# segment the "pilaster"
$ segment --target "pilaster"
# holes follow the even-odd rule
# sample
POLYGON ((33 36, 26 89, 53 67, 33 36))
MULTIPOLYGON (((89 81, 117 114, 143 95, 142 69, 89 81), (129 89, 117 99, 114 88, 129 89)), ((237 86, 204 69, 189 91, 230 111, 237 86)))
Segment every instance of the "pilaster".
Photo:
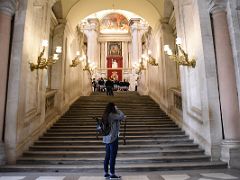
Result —
POLYGON ((7 78, 8 73, 9 59, 9 52, 10 40, 11 24, 12 16, 14 15, 16 6, 16 1, 14 0, 1 0, 0 3, 0 55, 1 53, 0 60, 0 78, 1 76, 0 87, 1 91, 0 92, 0 164, 5 164, 6 158, 5 145, 2 141, 3 137, 2 137, 4 125, 5 113, 6 92, 7 88, 7 82, 8 76, 7 78))
POLYGON ((240 162, 239 164, 240 154, 235 152, 240 152, 240 135, 239 131, 240 127, 239 108, 236 79, 232 48, 228 26, 226 11, 226 0, 212 0, 208 2, 210 6, 209 10, 212 15, 214 31, 215 40, 215 44, 217 64, 217 69, 218 73, 220 98, 221 105, 223 126, 225 138, 222 143, 221 158, 223 161, 228 162, 230 167, 235 167, 240 168, 240 162))

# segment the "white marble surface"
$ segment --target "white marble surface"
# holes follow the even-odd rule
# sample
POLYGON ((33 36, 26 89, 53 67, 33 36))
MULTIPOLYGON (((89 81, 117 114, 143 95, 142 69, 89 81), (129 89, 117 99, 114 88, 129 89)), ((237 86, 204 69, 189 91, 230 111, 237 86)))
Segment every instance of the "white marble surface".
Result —
MULTIPOLYGON (((122 175, 121 180, 149 180, 147 176, 123 176, 122 175)), ((89 176, 82 176, 78 179, 81 180, 105 180, 105 178, 103 177, 89 176)))
POLYGON ((41 176, 36 179, 37 180, 62 180, 66 177, 64 176, 41 176))
MULTIPOLYGON (((118 175, 122 175, 122 176, 121 180, 207 180, 236 179, 240 179, 240 171, 238 170, 225 169, 219 170, 212 170, 208 169, 210 170, 189 170, 185 172, 181 171, 165 172, 154 172, 148 173, 144 172, 132 173, 124 173, 122 172, 118 175)), ((42 173, 33 173, 28 172, 20 173, 14 173, 11 172, 7 173, 0 173, 0 180, 105 180, 105 179, 101 173, 90 173, 92 174, 86 173, 46 173, 48 172, 42 173)))
POLYGON ((200 175, 202 175, 202 176, 210 178, 227 179, 238 179, 238 178, 231 175, 230 175, 223 173, 204 173, 200 175))
POLYGON ((166 180, 185 180, 191 177, 186 174, 182 174, 180 175, 162 175, 163 179, 166 180))
POLYGON ((25 178, 25 176, 2 176, 1 175, 0 180, 20 180, 25 178))

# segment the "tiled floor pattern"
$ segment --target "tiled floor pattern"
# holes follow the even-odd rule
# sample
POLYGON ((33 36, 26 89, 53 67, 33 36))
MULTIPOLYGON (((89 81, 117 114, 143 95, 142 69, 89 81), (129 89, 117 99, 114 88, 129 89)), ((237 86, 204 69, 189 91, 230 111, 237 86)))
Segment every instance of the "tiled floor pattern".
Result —
MULTIPOLYGON (((199 177, 195 178, 188 174, 169 174, 160 175, 159 180, 192 180, 190 179, 199 180, 213 180, 230 179, 228 180, 240 179, 239 177, 235 177, 235 176, 224 173, 201 173, 200 172, 199 177)), ((104 178, 99 176, 88 176, 72 177, 68 175, 69 176, 53 176, 55 175, 49 176, 42 176, 31 178, 27 176, 14 176, 8 175, 6 176, 0 176, 0 180, 31 180, 29 179, 36 180, 75 180, 77 177, 77 180, 104 180, 104 178)), ((122 180, 151 180, 153 179, 155 180, 155 178, 149 178, 148 176, 142 175, 144 176, 124 176, 123 175, 122 180)))
MULTIPOLYGON (((126 175, 122 176, 122 180, 231 180, 240 179, 240 177, 239 177, 225 173, 204 173, 190 174, 186 173, 172 174, 164 174, 158 173, 160 174, 150 175, 126 175)), ((72 174, 64 175, 46 175, 48 176, 40 175, 41 176, 25 174, 27 175, 25 176, 12 176, 8 174, 4 176, 0 175, 0 180, 105 180, 105 178, 98 176, 88 176, 70 175, 72 174)))

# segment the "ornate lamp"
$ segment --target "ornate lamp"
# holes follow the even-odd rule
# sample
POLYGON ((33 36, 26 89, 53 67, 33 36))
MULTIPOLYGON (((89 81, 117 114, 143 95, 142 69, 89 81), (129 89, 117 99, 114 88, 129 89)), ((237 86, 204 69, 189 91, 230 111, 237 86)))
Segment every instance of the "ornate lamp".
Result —
POLYGON ((31 71, 34 71, 36 69, 47 69, 48 66, 51 66, 56 63, 59 58, 59 53, 60 55, 62 51, 62 47, 58 46, 56 48, 56 53, 49 57, 50 58, 45 58, 43 57, 45 50, 45 49, 48 45, 48 41, 47 40, 43 40, 42 43, 43 49, 39 56, 38 57, 37 64, 33 63, 34 62, 29 62, 31 71))
POLYGON ((135 63, 133 66, 135 70, 136 68, 136 74, 140 75, 138 74, 140 74, 142 70, 146 70, 145 65, 144 67, 143 59, 140 59, 138 63, 135 63))
POLYGON ((78 51, 76 52, 76 56, 72 61, 72 65, 71 63, 70 67, 77 67, 80 63, 86 59, 86 55, 84 55, 80 57, 80 52, 78 51))
POLYGON ((86 64, 83 70, 86 71, 88 71, 91 76, 93 75, 93 73, 97 66, 96 66, 94 62, 90 63, 87 61, 86 60, 86 64))
POLYGON ((156 66, 158 66, 158 63, 156 63, 156 59, 154 57, 153 58, 151 54, 152 54, 151 50, 148 50, 147 53, 142 54, 141 58, 142 56, 142 60, 143 59, 151 65, 156 66))
POLYGON ((188 54, 183 50, 181 46, 182 42, 181 38, 177 38, 176 41, 176 46, 175 53, 170 49, 169 45, 164 45, 164 49, 165 53, 169 56, 170 59, 174 61, 179 65, 187 66, 191 66, 191 67, 195 68, 196 64, 196 60, 194 59, 189 59, 188 54))

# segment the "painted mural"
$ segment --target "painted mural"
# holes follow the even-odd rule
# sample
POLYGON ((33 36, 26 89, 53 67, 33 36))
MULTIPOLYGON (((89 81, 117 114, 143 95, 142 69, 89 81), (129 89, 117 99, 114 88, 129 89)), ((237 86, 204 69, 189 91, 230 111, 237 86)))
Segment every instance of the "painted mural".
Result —
POLYGON ((127 18, 121 14, 116 13, 112 13, 107 15, 102 18, 101 23, 100 29, 101 33, 128 33, 129 29, 128 22, 127 18))

